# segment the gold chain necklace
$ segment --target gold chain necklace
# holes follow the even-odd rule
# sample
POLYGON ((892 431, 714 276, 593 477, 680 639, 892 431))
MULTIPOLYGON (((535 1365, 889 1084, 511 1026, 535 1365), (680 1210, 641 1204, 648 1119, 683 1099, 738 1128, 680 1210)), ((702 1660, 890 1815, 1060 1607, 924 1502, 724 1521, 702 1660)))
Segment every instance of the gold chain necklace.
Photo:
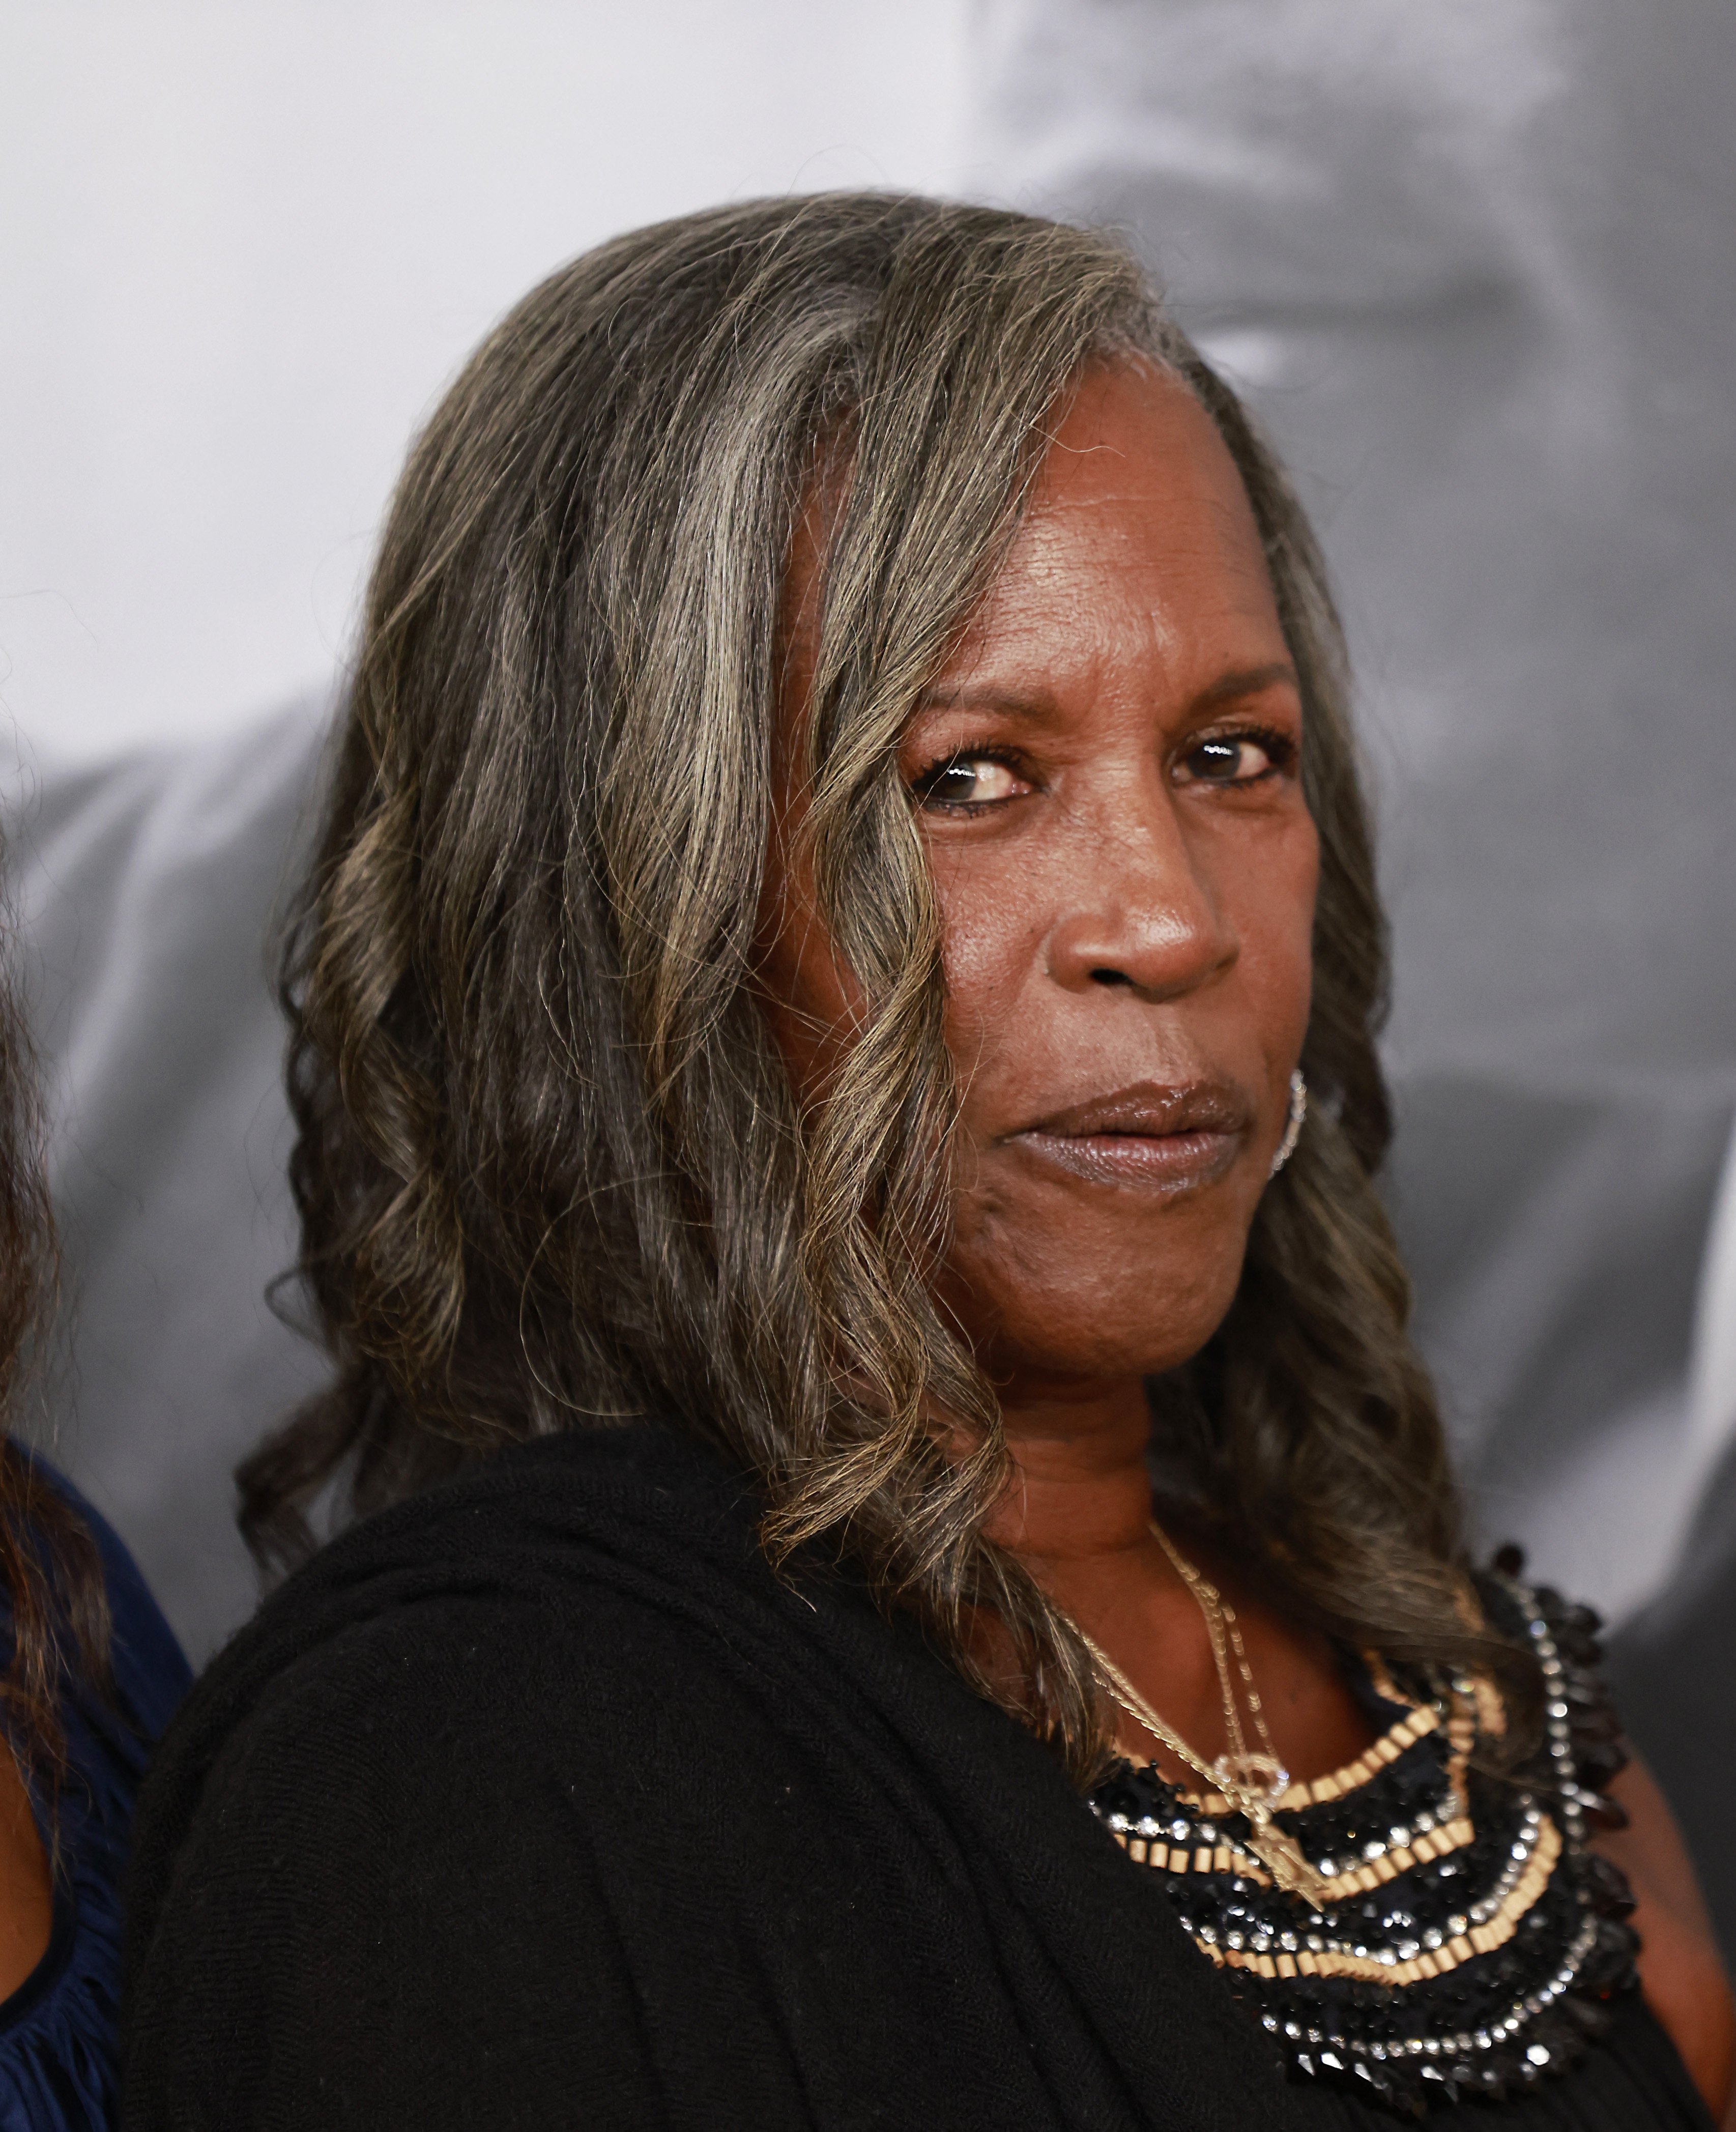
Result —
POLYGON ((1203 1574, 1182 1555, 1154 1519, 1149 1527, 1197 1602, 1205 1618, 1223 1703, 1228 1750, 1213 1765, 1212 1774, 1247 1790, 1264 1791, 1274 1801, 1288 1787, 1288 1774, 1276 1752, 1234 1609, 1203 1574), (1249 1752, 1242 1729, 1238 1697, 1230 1675, 1229 1651, 1233 1651, 1250 1714, 1261 1744, 1260 1752, 1249 1752))
POLYGON ((1079 1632, 1112 1698, 1183 1764, 1221 1790, 1229 1803, 1250 1824, 1246 1848, 1268 1870, 1275 1885, 1320 1909, 1333 1899, 1332 1887, 1309 1863, 1295 1838, 1276 1823, 1273 1810, 1290 1782, 1288 1771, 1276 1753, 1233 1607, 1196 1568, 1181 1555, 1154 1520, 1150 1528, 1202 1611, 1222 1697, 1228 1750, 1215 1762, 1206 1762, 1168 1725, 1094 1641, 1079 1632), (1248 1750, 1230 1664, 1233 1653, 1259 1743, 1259 1751, 1248 1750))

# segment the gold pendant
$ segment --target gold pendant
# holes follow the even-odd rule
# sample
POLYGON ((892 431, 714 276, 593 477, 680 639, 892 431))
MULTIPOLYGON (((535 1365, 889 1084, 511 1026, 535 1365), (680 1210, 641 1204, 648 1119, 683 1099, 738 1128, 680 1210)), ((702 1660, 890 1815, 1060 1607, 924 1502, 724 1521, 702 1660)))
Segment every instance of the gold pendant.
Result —
POLYGON ((1289 1785, 1289 1772, 1276 1755, 1272 1753, 1246 1752, 1221 1755, 1213 1765, 1214 1774, 1227 1793, 1253 1796, 1274 1808, 1289 1785))
POLYGON ((1250 1831, 1245 1847, 1266 1866, 1276 1889, 1303 1900, 1316 1911, 1326 1909, 1336 1899, 1331 1885, 1308 1862, 1297 1841, 1269 1818, 1258 1818, 1250 1814, 1250 1831))

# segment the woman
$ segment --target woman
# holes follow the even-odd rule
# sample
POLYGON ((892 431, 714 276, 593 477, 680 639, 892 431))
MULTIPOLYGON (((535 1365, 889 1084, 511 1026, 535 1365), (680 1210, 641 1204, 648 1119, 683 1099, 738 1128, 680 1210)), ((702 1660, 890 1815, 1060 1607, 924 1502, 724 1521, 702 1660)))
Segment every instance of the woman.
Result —
MULTIPOLYGON (((64 1480, 11 1437, 0 1436, 0 1695, 7 1751, 0 1751, 0 2132, 97 2132, 116 2120, 121 1940, 119 1885, 145 1757, 188 1682, 180 1649, 119 1539, 64 1480)), ((16 1417, 30 1343, 48 1298, 53 1252, 27 1044, 11 987, 0 977, 0 1416, 16 1417)))
POLYGON ((211 1672, 165 1746, 143 1817, 130 1947, 129 2121, 155 2125, 1351 2126, 1472 2092, 1514 2126, 1702 2125, 1729 2084, 1729 2003, 1666 1812, 1614 1745, 1585 1616, 1465 1560, 1436 1414, 1404 1332, 1407 1291, 1370 1180, 1388 1133, 1373 1031, 1384 992, 1383 937, 1328 598, 1306 526, 1243 415, 1109 243, 1025 217, 870 196, 736 208, 621 238, 535 291, 472 360, 411 456, 377 565, 324 832, 288 959, 305 1274, 338 1367, 335 1385, 242 1469, 245 1517, 262 1552, 306 1552, 309 1510, 341 1486, 367 1518, 295 1575, 211 1672), (1633 1808, 1644 1988, 1634 1978, 1609 1786, 1633 1808))

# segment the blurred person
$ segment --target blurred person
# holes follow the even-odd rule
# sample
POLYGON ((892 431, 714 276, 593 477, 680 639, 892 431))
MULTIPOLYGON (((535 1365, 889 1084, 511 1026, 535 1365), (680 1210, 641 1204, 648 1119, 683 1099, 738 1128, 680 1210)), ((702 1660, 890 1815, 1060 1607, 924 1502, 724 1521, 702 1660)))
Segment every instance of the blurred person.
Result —
MULTIPOLYGON (((6 1743, 0 1757, 0 2126, 6 2132, 89 2132, 116 2121, 121 1942, 119 1884, 128 1849, 133 1804, 148 1751, 188 1683, 185 1659, 129 1555, 108 1526, 49 1464, 10 1433, 0 1436, 0 1702, 6 1743)), ((30 1365, 40 1347, 55 1287, 55 1253, 29 1044, 12 987, 8 962, 0 977, 0 1413, 11 1429, 22 1417, 30 1365)))
POLYGON ((133 2125, 1355 2125, 1470 2094, 1513 2126, 1693 2127, 1729 2101, 1730 2000, 1666 1806, 1622 1749, 1585 1611, 1468 1555, 1433 1392, 1406 1336, 1408 1288, 1373 1184, 1390 1127, 1374 1038, 1386 992, 1384 935, 1331 598, 1305 519, 1237 402, 1109 242, 1024 215, 844 194, 720 210, 617 239, 535 291, 476 355, 412 453, 382 544, 321 836, 286 961, 303 1270, 336 1377, 242 1468, 244 1520, 263 1558, 302 1563, 194 1691, 160 1754, 142 1810, 128 1952, 127 2121, 133 2125), (338 1501, 362 1520, 313 1554, 314 1515, 338 1501))

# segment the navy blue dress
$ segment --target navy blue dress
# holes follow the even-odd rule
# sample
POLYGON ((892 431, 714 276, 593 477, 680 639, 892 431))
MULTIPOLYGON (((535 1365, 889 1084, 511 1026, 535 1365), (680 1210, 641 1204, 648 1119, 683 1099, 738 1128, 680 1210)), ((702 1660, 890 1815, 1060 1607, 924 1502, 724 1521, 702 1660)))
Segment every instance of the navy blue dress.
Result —
MULTIPOLYGON (((114 1532, 70 1485, 38 1458, 35 1464, 83 1515, 100 1549, 113 1622, 112 1671, 117 1708, 90 1693, 76 1693, 64 1711, 70 1778, 56 1806, 60 1856, 50 1946, 30 1976, 0 2006, 0 2132, 99 2132, 117 2116, 117 2028, 121 1950, 120 1885, 127 1854, 135 1797, 150 1750, 191 1680, 185 1659, 130 1555, 114 1532)), ((10 1662, 10 1625, 0 1605, 0 1666, 10 1662)), ((39 1802, 36 1818, 46 1846, 50 1836, 39 1802)))

